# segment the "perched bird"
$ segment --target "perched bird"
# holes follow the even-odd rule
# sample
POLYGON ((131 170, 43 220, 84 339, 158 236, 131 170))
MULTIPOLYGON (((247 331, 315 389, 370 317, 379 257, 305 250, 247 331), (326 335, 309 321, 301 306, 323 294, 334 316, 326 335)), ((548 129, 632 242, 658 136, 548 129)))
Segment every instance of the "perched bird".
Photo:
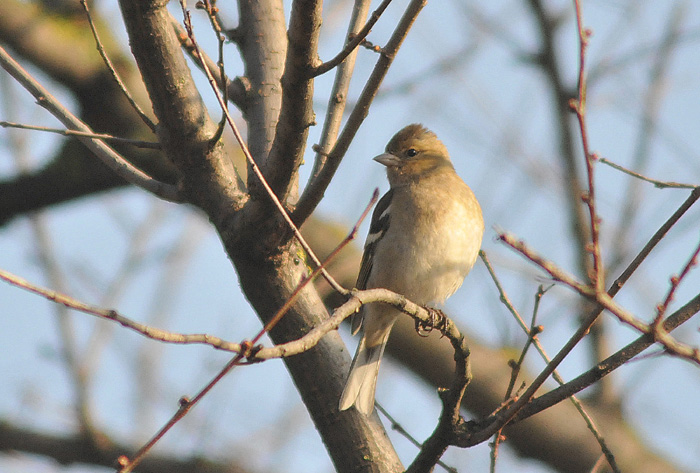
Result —
MULTIPOLYGON (((480 248, 484 227, 480 206, 471 190, 456 173, 445 147, 435 134, 418 124, 412 124, 399 131, 387 144, 385 152, 373 159, 385 166, 391 189, 382 197, 374 210, 356 285, 358 289, 385 288, 403 295, 417 304, 442 303, 460 287, 465 277, 475 263, 480 248)), ((374 303, 363 306, 353 321, 353 335, 363 326, 363 331, 339 405, 340 411, 354 406, 360 412, 368 416, 373 410, 377 377, 380 363, 391 329, 401 312, 387 304, 374 303)))

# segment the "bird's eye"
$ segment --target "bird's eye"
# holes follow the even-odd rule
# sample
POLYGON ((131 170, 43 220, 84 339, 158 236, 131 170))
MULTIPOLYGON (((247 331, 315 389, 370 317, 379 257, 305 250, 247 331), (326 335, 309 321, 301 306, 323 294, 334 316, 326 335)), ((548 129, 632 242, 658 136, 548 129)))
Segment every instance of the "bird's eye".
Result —
POLYGON ((405 153, 407 157, 415 157, 418 153, 419 152, 415 149, 413 148, 409 148, 405 153))

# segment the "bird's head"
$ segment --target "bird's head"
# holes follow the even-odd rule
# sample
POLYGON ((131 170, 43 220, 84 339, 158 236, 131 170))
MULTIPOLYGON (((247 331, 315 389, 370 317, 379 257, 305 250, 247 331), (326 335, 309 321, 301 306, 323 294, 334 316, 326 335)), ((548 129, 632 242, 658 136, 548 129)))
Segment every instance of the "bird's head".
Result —
POLYGON ((384 153, 374 158, 374 160, 386 166, 388 178, 392 187, 404 185, 430 175, 446 166, 452 168, 452 164, 445 146, 434 133, 419 124, 412 124, 401 129, 388 143, 384 153))

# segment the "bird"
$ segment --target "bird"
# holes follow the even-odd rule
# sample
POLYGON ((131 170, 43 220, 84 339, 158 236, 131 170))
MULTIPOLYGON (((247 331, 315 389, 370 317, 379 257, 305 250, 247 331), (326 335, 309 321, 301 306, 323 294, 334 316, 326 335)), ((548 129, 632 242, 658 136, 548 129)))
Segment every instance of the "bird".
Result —
MULTIPOLYGON (((473 192, 457 174, 445 146, 435 134, 420 124, 411 124, 398 131, 387 144, 384 153, 372 159, 385 166, 390 188, 382 197, 373 212, 356 285, 357 289, 385 288, 402 295, 422 306, 432 303, 441 304, 458 289, 476 261, 480 249, 484 228, 481 208, 473 192)), ((362 328, 363 334, 357 348, 339 404, 339 410, 346 410, 353 406, 361 413, 368 416, 373 412, 377 379, 381 359, 392 328, 401 312, 388 304, 379 302, 362 306, 353 318, 352 329, 353 336, 362 328)))

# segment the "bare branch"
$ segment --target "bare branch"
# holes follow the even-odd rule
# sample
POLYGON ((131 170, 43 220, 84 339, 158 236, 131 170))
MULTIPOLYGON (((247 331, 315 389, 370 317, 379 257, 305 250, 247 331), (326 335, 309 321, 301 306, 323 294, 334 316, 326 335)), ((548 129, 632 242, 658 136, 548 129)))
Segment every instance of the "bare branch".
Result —
POLYGON ((349 147, 357 131, 369 112, 369 108, 375 98, 380 86, 400 47, 418 15, 428 0, 412 0, 383 50, 364 88, 339 137, 332 150, 327 157, 322 155, 323 164, 315 166, 315 172, 306 187, 292 216, 293 220, 298 224, 304 222, 317 206, 349 147))
MULTIPOLYGON (((322 18, 322 0, 295 0, 292 4, 289 23, 287 52, 283 74, 281 79, 282 91, 282 102, 273 142, 268 158, 259 164, 270 186, 279 199, 286 204, 297 200, 298 176, 298 169, 303 159, 309 128, 315 124, 315 114, 313 108, 314 79, 311 73, 318 61, 318 43, 322 18)), ((259 182, 249 180, 250 193, 255 199, 259 182)))
MULTIPOLYGON (((652 334, 656 340, 666 348, 669 352, 700 365, 700 349, 688 346, 673 339, 660 323, 647 324, 616 303, 609 294, 599 292, 593 287, 578 281, 551 262, 546 260, 529 248, 522 242, 509 235, 501 234, 499 238, 534 263, 546 271, 554 280, 559 281, 573 289, 581 295, 597 303, 614 315, 622 322, 630 326, 643 334, 652 334)), ((691 264, 700 249, 699 246, 690 261, 691 264)))
POLYGON ((654 327, 661 323, 664 315, 668 308, 669 304, 673 301, 676 292, 680 284, 683 280, 697 264, 697 259, 700 252, 700 242, 696 247, 689 259, 679 274, 670 277, 670 287, 662 303, 657 306, 657 314, 654 323, 654 327))
MULTIPOLYGON (((311 175, 316 176, 326 159, 328 154, 336 141, 346 106, 350 82, 354 69, 358 49, 352 49, 336 71, 333 87, 329 96, 326 115, 319 145, 313 148, 316 154, 311 175)), ((370 5, 370 0, 364 0, 355 2, 347 34, 348 40, 359 32, 360 26, 366 19, 370 5)))
MULTIPOLYGON (((565 384, 535 399, 514 417, 514 421, 519 421, 537 413, 584 389, 629 361, 656 342, 652 334, 645 334, 621 349, 589 370, 565 384)), ((669 333, 700 312, 700 293, 671 315, 663 322, 663 329, 669 333)))
MULTIPOLYGON (((77 138, 103 162, 122 178, 166 200, 177 202, 182 201, 182 197, 176 187, 156 180, 135 167, 112 149, 100 140, 83 137, 77 138)), ((64 107, 45 89, 35 80, 6 52, 4 48, 0 47, 0 64, 9 73, 26 89, 35 97, 40 105, 45 108, 68 128, 88 133, 94 133, 88 126, 64 107)))
POLYGON ((132 107, 137 113, 144 123, 150 128, 152 132, 156 132, 156 126, 136 102, 131 95, 114 67, 105 50, 100 39, 86 0, 79 0, 86 14, 91 31, 95 40, 97 49, 111 75, 117 84, 119 88, 129 102, 132 107))
POLYGON ((58 129, 31 125, 15 123, 4 121, 0 121, 0 127, 7 127, 47 132, 58 134, 65 136, 86 137, 107 142, 111 142, 131 145, 139 148, 150 149, 161 149, 160 143, 135 140, 113 136, 107 134, 91 133, 82 131, 66 129, 58 129))
POLYGON ((648 177, 619 165, 605 158, 599 158, 598 161, 626 174, 647 182, 654 184, 655 187, 660 188, 672 188, 693 189, 699 186, 696 185, 688 184, 656 180, 648 177))
MULTIPOLYGON (((205 72, 227 121, 247 160, 251 168, 266 192, 269 198, 281 216, 289 226, 298 241, 331 286, 340 293, 345 295, 349 292, 339 284, 326 270, 320 261, 306 241, 276 194, 265 178, 259 166, 253 158, 251 153, 228 110, 227 104, 216 85, 216 81, 208 68, 207 62, 199 61, 205 72)), ((185 23, 188 34, 196 51, 200 50, 197 44, 189 19, 189 13, 185 8, 184 3, 181 3, 186 20, 185 23)))
MULTIPOLYGON (((531 336, 532 327, 529 329, 506 293, 495 273, 491 264, 487 257, 485 252, 481 251, 480 256, 486 267, 499 292, 501 300, 506 307, 513 316, 521 328, 528 336, 528 340, 532 340, 538 352, 542 358, 547 364, 551 363, 551 358, 548 356, 538 338, 531 336)), ((618 473, 618 468, 614 456, 611 451, 592 418, 576 395, 572 394, 569 398, 586 423, 589 429, 593 434, 601 448, 603 456, 614 471, 618 473)), ((566 384, 564 380, 557 370, 554 370, 551 375, 560 386, 566 384)), ((543 293, 541 285, 536 297, 536 304, 539 304, 543 293)), ((494 442, 495 447, 498 444, 499 435, 494 442)))
POLYGON ((390 3, 392 0, 384 0, 373 13, 365 25, 362 29, 348 36, 348 40, 344 48, 332 59, 314 68, 312 72, 313 76, 319 76, 329 71, 343 62, 351 53, 355 51, 358 45, 365 39, 390 3))
POLYGON ((590 253, 592 257, 592 273, 587 275, 598 292, 603 292, 605 285, 605 271, 602 259, 599 237, 600 233, 600 221, 596 209, 594 174, 595 157, 590 149, 586 119, 587 92, 586 71, 587 48, 591 32, 584 27, 581 6, 579 0, 574 0, 575 12, 579 43, 578 92, 578 97, 569 102, 570 107, 575 111, 578 122, 585 162, 588 185, 588 193, 582 197, 589 210, 589 221, 590 243, 581 248, 583 254, 590 253))
MULTIPOLYGON (((62 293, 35 285, 22 278, 0 269, 0 279, 66 307, 104 319, 113 321, 150 339, 173 344, 199 344, 242 355, 252 362, 293 356, 304 352, 314 346, 327 333, 338 328, 344 319, 356 312, 364 304, 382 302, 390 304, 410 315, 419 322, 428 327, 436 326, 434 314, 406 299, 405 297, 385 289, 373 289, 361 291, 352 291, 348 301, 336 309, 331 316, 302 337, 294 341, 268 348, 251 346, 261 337, 256 337, 253 342, 233 343, 208 334, 185 334, 163 330, 139 323, 121 315, 115 310, 101 308, 84 303, 62 293)), ((451 333, 455 329, 445 322, 435 328, 451 333)))

